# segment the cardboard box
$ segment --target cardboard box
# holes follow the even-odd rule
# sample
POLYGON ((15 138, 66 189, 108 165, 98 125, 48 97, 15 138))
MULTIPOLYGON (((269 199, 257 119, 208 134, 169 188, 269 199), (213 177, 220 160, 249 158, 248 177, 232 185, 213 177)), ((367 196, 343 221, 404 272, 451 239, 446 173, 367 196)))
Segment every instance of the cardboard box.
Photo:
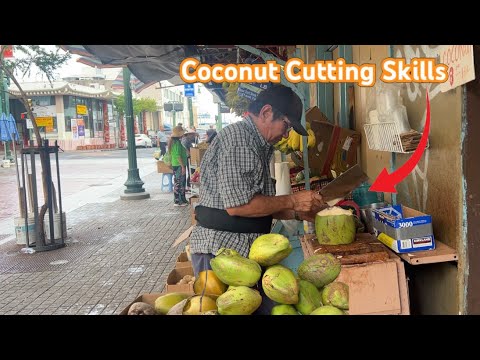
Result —
MULTIPOLYGON (((161 296, 169 293, 171 292, 164 292, 162 293, 149 293, 143 294, 138 297, 119 313, 119 315, 127 315, 131 305, 137 302, 144 302, 152 306, 154 306, 155 302, 156 299, 161 296)), ((188 294, 193 296, 193 292, 185 292, 188 294)))
POLYGON ((183 252, 177 257, 176 268, 192 268, 192 262, 189 260, 186 252, 183 252))
POLYGON ((200 166, 201 161, 207 149, 203 149, 191 147, 190 150, 190 161, 191 165, 198 166, 200 166))
POLYGON ((408 286, 404 269, 404 265, 401 260, 392 258, 385 262, 377 262, 353 265, 342 265, 342 269, 339 275, 335 281, 345 282, 349 287, 349 309, 348 311, 350 315, 410 315, 409 307, 408 286))
POLYGON ((173 173, 173 170, 169 167, 162 161, 157 161, 157 172, 160 173, 166 174, 171 173, 173 173))
POLYGON ((192 225, 195 225, 197 222, 195 216, 195 208, 199 201, 199 197, 197 196, 192 196, 189 200, 191 207, 191 215, 192 225))
POLYGON ((177 284, 185 275, 189 275, 194 276, 193 267, 186 267, 184 268, 176 268, 171 271, 167 279, 166 290, 168 292, 193 292, 193 284, 177 284))
MULTIPOLYGON (((349 287, 349 309, 348 311, 350 315, 375 315, 379 314, 402 315, 410 315, 407 277, 406 279, 404 264, 401 259, 390 250, 386 249, 390 257, 385 261, 379 261, 348 265, 342 265, 340 274, 335 281, 345 282, 349 287)), ((302 248, 305 259, 315 254, 317 242, 314 235, 306 235, 300 238, 302 248)))
POLYGON ((306 120, 315 134, 316 144, 314 148, 309 149, 309 166, 313 174, 321 176, 325 175, 330 178, 332 177, 331 170, 333 169, 338 175, 357 163, 357 149, 360 143, 361 136, 359 132, 337 126, 331 124, 323 113, 315 106, 306 111, 306 120))
POLYGON ((373 210, 373 225, 377 239, 393 250, 398 253, 406 253, 418 251, 432 250, 435 249, 435 242, 433 232, 431 216, 402 205, 395 205, 395 206, 373 210))

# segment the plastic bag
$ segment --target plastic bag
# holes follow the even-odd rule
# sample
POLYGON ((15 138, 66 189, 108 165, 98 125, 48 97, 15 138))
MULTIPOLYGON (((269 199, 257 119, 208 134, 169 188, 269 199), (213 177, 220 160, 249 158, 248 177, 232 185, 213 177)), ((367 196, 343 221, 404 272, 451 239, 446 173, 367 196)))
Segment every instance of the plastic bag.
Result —
POLYGON ((171 156, 171 154, 167 151, 163 157, 162 159, 165 165, 171 168, 172 166, 171 159, 172 161, 171 156))

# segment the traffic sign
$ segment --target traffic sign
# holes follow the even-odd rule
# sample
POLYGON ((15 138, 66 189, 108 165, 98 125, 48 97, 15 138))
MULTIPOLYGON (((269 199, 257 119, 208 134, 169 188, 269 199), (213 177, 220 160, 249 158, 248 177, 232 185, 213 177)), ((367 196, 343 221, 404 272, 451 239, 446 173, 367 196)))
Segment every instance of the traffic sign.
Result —
POLYGON ((185 84, 184 87, 184 96, 187 97, 194 97, 195 95, 195 91, 194 84, 185 84))

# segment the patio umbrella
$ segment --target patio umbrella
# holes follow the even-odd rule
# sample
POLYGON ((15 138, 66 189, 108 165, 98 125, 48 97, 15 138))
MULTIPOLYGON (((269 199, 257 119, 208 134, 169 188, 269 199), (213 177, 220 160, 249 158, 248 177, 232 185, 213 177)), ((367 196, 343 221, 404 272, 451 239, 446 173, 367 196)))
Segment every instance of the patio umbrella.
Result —
POLYGON ((7 141, 18 141, 19 137, 14 117, 10 114, 9 114, 8 118, 5 113, 2 113, 0 117, 0 141, 6 142, 7 141))
POLYGON ((12 141, 19 141, 19 136, 16 125, 16 121, 12 114, 9 114, 7 121, 7 129, 12 141))
POLYGON ((171 79, 178 76, 179 65, 184 58, 196 55, 195 46, 191 45, 59 45, 62 49, 71 53, 90 58, 90 61, 85 58, 80 61, 85 64, 97 66, 103 65, 106 67, 116 66, 121 67, 127 66, 135 77, 146 84, 150 82, 157 82, 171 79))
POLYGON ((4 142, 9 141, 10 141, 10 138, 7 125, 7 118, 5 114, 6 113, 2 113, 0 117, 0 141, 4 142))

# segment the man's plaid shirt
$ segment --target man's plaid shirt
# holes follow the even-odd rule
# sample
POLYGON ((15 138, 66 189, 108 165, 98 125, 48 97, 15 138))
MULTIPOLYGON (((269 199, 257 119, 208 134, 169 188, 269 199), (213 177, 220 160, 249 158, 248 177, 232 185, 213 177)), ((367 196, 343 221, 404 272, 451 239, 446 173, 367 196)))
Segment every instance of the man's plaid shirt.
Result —
MULTIPOLYGON (((261 135, 252 119, 247 116, 244 120, 230 125, 220 132, 209 147, 204 156, 200 168, 200 175, 201 181, 199 205, 220 209, 242 206, 250 202, 255 194, 262 194, 268 196, 275 196, 275 185, 271 177, 269 164, 273 154, 274 148, 261 135)), ((262 233, 235 233, 204 228, 197 224, 194 228, 190 237, 191 253, 209 253, 214 254, 222 247, 235 250, 247 258, 251 243, 262 233)))

